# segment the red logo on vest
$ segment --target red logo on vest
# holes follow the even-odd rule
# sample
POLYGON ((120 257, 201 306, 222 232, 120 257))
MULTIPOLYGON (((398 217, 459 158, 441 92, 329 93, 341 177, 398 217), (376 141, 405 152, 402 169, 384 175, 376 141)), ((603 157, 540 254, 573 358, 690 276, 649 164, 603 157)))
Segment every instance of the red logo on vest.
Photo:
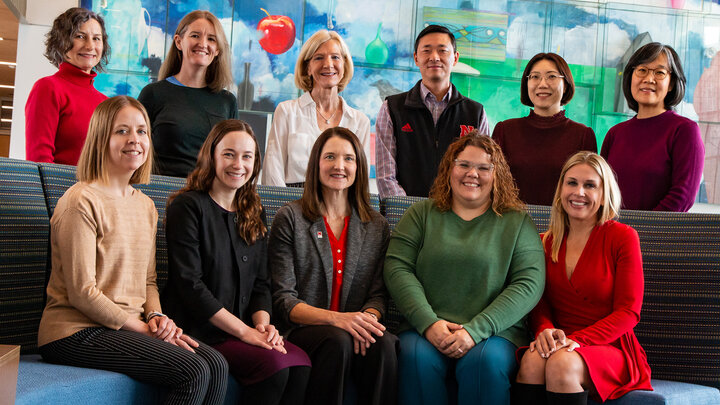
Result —
POLYGON ((475 129, 473 126, 465 125, 460 125, 460 128, 461 132, 460 137, 463 137, 467 135, 467 134, 475 129))
POLYGON ((407 123, 401 128, 401 131, 406 132, 413 132, 413 130, 410 125, 411 124, 407 123))

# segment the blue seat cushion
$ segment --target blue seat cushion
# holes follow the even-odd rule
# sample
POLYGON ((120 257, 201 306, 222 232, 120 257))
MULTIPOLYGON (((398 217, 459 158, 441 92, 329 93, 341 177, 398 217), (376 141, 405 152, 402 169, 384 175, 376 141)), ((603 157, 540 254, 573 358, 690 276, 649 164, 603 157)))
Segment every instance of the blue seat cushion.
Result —
MULTIPOLYGON (((162 403, 166 393, 164 388, 140 382, 123 374, 101 370, 51 364, 43 361, 39 355, 23 355, 20 362, 16 400, 16 405, 64 404, 75 405, 83 403, 128 405, 139 404, 155 404, 162 403)), ((238 403, 239 387, 235 379, 230 376, 225 404, 234 404, 238 403)))
MULTIPOLYGON (((603 405, 715 405, 720 404, 720 392, 717 388, 693 384, 663 380, 652 379, 651 383, 655 391, 643 391, 639 390, 631 392, 618 399, 604 402, 603 405)), ((587 402, 592 405, 598 405, 593 401, 587 402)))

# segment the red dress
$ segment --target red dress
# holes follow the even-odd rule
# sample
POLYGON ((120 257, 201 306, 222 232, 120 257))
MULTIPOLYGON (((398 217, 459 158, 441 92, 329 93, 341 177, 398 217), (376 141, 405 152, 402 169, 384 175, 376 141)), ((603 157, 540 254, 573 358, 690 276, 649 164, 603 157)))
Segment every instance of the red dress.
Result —
POLYGON ((566 275, 565 257, 567 240, 562 241, 557 264, 551 261, 551 240, 546 241, 545 248, 547 275, 544 294, 531 316, 532 327, 536 335, 546 328, 561 328, 569 337, 580 345, 576 350, 586 363, 592 381, 602 401, 618 398, 630 391, 638 389, 652 390, 650 383, 650 369, 644 352, 632 330, 640 318, 644 287, 641 252, 637 232, 629 226, 611 220, 594 228, 579 259, 570 280, 566 275))

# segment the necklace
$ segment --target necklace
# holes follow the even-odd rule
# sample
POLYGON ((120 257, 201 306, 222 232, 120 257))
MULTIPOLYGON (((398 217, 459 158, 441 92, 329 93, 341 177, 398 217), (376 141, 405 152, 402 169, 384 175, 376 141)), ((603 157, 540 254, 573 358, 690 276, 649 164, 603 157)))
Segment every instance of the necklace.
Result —
POLYGON ((326 124, 330 124, 331 121, 337 112, 337 107, 335 110, 332 115, 328 118, 325 117, 320 111, 316 103, 316 110, 319 115, 324 119, 326 124))

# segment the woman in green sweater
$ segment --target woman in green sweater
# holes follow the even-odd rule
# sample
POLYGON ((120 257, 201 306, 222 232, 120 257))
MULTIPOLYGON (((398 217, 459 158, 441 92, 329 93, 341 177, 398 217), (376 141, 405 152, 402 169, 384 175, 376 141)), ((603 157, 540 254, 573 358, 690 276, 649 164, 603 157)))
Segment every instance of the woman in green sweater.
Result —
POLYGON ((518 197, 518 192, 499 146, 490 138, 474 131, 450 145, 442 160, 429 199, 416 203, 407 210, 393 232, 385 261, 384 274, 387 288, 406 319, 399 334, 401 349, 399 360, 400 374, 399 398, 401 404, 448 404, 447 375, 454 368, 459 404, 509 404, 509 387, 517 367, 514 355, 516 348, 529 342, 524 320, 543 292, 545 271, 543 249, 535 226, 518 197))

